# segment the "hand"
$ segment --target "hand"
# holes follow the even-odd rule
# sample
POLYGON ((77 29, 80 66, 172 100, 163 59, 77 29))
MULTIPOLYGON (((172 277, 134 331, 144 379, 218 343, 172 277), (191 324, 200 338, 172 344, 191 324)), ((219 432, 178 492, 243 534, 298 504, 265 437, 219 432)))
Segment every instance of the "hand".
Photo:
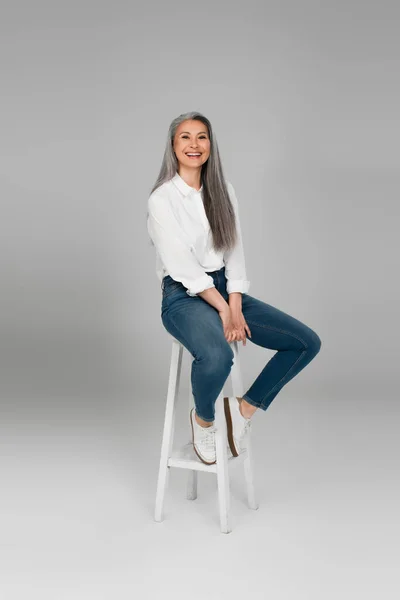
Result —
POLYGON ((235 333, 235 339, 242 342, 245 347, 247 339, 246 336, 246 331, 251 339, 251 332, 243 315, 242 310, 240 306, 236 307, 231 307, 231 320, 235 333))
POLYGON ((235 340, 235 331, 233 327, 232 321, 231 310, 229 306, 218 312, 223 324, 224 334, 226 339, 229 343, 235 340))
POLYGON ((233 341, 243 341, 243 345, 246 345, 246 336, 244 330, 246 329, 251 338, 251 333, 249 328, 243 317, 241 309, 240 310, 241 318, 238 314, 238 310, 236 308, 233 312, 229 306, 221 311, 219 311, 219 315, 223 323, 224 334, 228 342, 230 343, 233 341))

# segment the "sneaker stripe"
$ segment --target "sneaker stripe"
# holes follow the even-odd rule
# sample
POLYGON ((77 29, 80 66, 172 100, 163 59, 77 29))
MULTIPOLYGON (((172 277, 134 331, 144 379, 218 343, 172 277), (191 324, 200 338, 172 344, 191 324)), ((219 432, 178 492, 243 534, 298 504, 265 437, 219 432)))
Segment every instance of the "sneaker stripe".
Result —
POLYGON ((236 457, 240 455, 236 448, 234 443, 233 434, 233 427, 232 418, 230 410, 229 399, 228 397, 224 397, 224 409, 227 427, 227 435, 229 446, 233 456, 236 457))

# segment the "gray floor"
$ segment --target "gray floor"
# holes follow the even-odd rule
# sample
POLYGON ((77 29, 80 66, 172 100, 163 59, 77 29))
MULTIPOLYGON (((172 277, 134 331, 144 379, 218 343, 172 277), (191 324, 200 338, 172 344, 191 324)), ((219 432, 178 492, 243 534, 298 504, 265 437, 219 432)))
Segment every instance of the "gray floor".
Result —
MULTIPOLYGON (((128 401, 103 412, 84 400, 64 401, 46 411, 19 420, 18 426, 3 421, 2 439, 1 550, 0 598, 15 600, 38 598, 45 600, 111 600, 169 598, 223 600, 227 598, 328 600, 342 598, 397 598, 400 590, 394 566, 398 565, 399 514, 399 486, 395 450, 398 432, 398 408, 388 399, 386 403, 339 398, 293 398, 288 391, 264 413, 257 411, 253 419, 253 439, 256 485, 260 506, 256 512, 247 509, 241 465, 231 465, 232 533, 220 534, 215 475, 199 473, 199 498, 192 502, 185 499, 186 473, 172 469, 163 523, 153 522, 153 515, 164 412, 155 412, 150 404, 138 420, 128 401)), ((188 438, 186 415, 178 415, 176 443, 188 438)))

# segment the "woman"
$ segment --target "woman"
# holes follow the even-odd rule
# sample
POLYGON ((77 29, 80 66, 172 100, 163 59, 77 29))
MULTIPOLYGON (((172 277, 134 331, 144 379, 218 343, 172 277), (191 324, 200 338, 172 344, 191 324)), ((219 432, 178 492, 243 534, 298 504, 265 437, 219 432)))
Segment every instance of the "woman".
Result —
POLYGON ((246 345, 247 336, 254 344, 277 351, 242 398, 223 398, 230 450, 234 456, 238 455, 252 416, 258 407, 265 411, 283 386, 305 367, 320 350, 321 342, 317 334, 303 323, 274 307, 248 294, 250 283, 247 279, 237 198, 232 184, 224 178, 217 144, 210 121, 199 112, 190 112, 181 115, 172 121, 159 177, 151 192, 148 202, 147 225, 150 237, 156 249, 156 271, 162 287, 161 319, 166 330, 183 344, 193 356, 191 378, 195 407, 190 414, 194 450, 200 459, 208 465, 216 462, 214 412, 215 402, 230 372, 233 362, 233 352, 229 342, 241 341, 246 345))

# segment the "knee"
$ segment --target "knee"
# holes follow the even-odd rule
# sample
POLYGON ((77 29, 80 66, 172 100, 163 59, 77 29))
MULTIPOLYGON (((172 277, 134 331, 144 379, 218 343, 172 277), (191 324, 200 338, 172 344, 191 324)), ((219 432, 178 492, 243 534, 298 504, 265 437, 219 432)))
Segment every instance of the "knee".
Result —
POLYGON ((320 351, 322 343, 320 338, 316 332, 312 330, 311 329, 311 334, 309 338, 308 345, 310 351, 315 355, 320 351))
POLYGON ((220 359, 222 363, 228 371, 229 373, 233 365, 234 359, 234 353, 230 345, 227 343, 228 344, 224 345, 223 349, 220 355, 220 359))
POLYGON ((200 360, 202 360, 204 366, 211 372, 221 372, 226 373, 226 376, 228 376, 232 367, 234 359, 234 355, 233 351, 228 343, 222 347, 209 347, 206 352, 200 360))
POLYGON ((228 343, 221 348, 216 352, 213 358, 213 362, 217 364, 219 363, 219 368, 229 373, 232 367, 234 360, 234 354, 232 349, 228 343))

